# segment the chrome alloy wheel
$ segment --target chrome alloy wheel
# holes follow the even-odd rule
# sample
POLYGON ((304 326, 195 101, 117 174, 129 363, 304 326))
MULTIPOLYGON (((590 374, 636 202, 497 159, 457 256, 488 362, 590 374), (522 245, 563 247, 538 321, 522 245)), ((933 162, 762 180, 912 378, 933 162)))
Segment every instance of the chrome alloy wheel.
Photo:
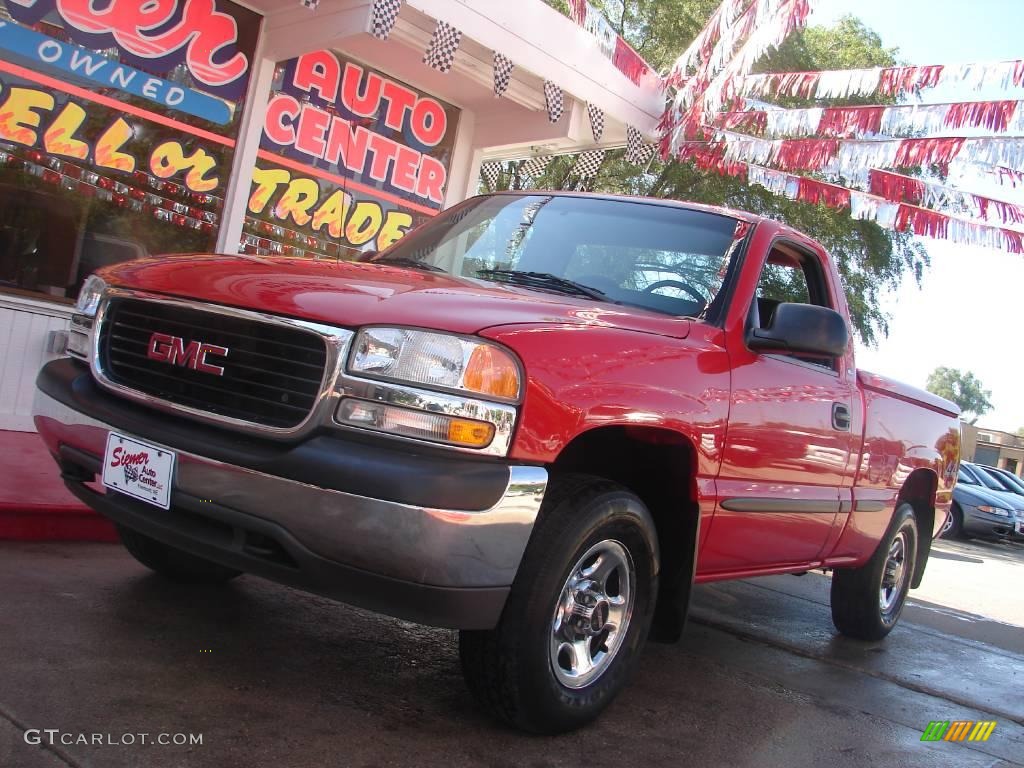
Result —
POLYGON ((559 596, 552 621, 549 647, 551 667, 557 679, 568 688, 580 689, 595 681, 605 672, 620 648, 628 630, 633 611, 636 574, 631 555, 621 543, 609 539, 597 543, 588 549, 572 568, 559 596))
POLYGON ((905 581, 909 575, 906 559, 908 550, 907 541, 907 535, 904 531, 900 531, 891 543, 883 571, 879 599, 880 608, 883 614, 889 613, 898 603, 905 581))
POLYGON ((947 515, 939 534, 940 537, 944 537, 951 529, 953 527, 954 517, 954 513, 952 509, 950 509, 947 515))

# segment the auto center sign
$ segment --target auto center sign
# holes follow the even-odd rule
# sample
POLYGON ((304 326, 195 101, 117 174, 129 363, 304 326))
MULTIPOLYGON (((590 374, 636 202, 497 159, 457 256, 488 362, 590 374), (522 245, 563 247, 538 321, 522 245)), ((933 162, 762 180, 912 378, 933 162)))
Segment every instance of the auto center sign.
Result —
POLYGON ((417 222, 442 208, 459 112, 456 108, 332 51, 321 49, 280 64, 265 118, 264 134, 248 210, 273 222, 302 228, 314 234, 325 234, 359 248, 372 240, 379 249, 398 239, 417 222))

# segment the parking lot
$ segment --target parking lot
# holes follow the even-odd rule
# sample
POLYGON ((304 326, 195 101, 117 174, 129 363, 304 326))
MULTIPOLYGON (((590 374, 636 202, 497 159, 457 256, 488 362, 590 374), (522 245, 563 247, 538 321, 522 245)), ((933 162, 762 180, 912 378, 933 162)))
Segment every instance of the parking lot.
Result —
POLYGON ((1018 596, 1024 576, 1024 546, 1007 542, 938 542, 925 581, 887 641, 864 645, 838 636, 828 619, 828 578, 821 573, 701 586, 686 634, 680 645, 649 645, 635 681, 594 726, 557 738, 526 737, 494 724, 478 713, 460 678, 454 633, 391 620, 248 577, 216 590, 171 586, 148 574, 117 546, 96 544, 5 544, 0 554, 0 765, 10 768, 45 766, 380 766, 403 765, 571 766, 670 765, 719 766, 1024 766, 1024 602, 1018 596), (931 720, 996 720, 998 725, 985 743, 921 742, 921 733, 931 720), (201 745, 122 744, 125 734, 201 734, 201 745), (26 744, 25 729, 58 729, 70 744, 26 744), (79 735, 103 734, 106 744, 74 743, 79 735))

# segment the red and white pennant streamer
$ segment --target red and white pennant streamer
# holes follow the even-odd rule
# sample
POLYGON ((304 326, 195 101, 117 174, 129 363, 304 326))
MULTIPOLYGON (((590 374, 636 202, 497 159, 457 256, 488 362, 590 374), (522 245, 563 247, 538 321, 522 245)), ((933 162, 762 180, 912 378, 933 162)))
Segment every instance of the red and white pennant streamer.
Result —
POLYGON ((737 15, 733 15, 741 5, 728 0, 720 9, 719 23, 709 24, 695 42, 702 41, 701 59, 695 75, 686 78, 685 73, 695 57, 690 49, 680 57, 666 82, 678 88, 659 125, 663 133, 663 152, 672 153, 686 136, 697 134, 706 120, 704 115, 716 113, 723 104, 735 98, 737 84, 764 54, 780 45, 796 29, 805 25, 810 9, 809 0, 755 0, 737 15), (710 40, 716 40, 710 51, 706 50, 710 40))
POLYGON ((795 97, 824 99, 881 94, 889 96, 942 85, 962 85, 976 90, 984 86, 999 88, 1003 90, 1024 85, 1024 59, 1003 62, 913 66, 809 72, 769 73, 745 76, 738 85, 738 91, 743 97, 768 98, 781 95, 795 97))
POLYGON ((842 186, 745 163, 748 183, 762 186, 776 194, 809 203, 850 210, 852 218, 873 221, 887 229, 963 244, 1000 249, 1017 254, 1024 253, 1024 232, 972 221, 908 203, 893 202, 878 195, 849 189, 842 186))
POLYGON ((725 144, 725 160, 748 162, 774 166, 787 171, 797 170, 824 171, 852 177, 868 168, 911 168, 935 164, 947 164, 956 157, 973 162, 1004 166, 1014 171, 1024 171, 1024 138, 987 137, 983 138, 945 137, 898 139, 847 140, 831 138, 816 138, 771 140, 752 137, 730 131, 719 130, 715 134, 716 139, 725 144))
POLYGON ((868 174, 868 185, 871 192, 891 202, 904 202, 935 209, 951 207, 965 211, 974 218, 989 220, 997 219, 1004 224, 1024 224, 1024 206, 976 194, 945 185, 878 169, 871 169, 868 174))
POLYGON ((705 25, 682 55, 678 57, 667 78, 670 85, 679 85, 688 77, 690 68, 700 69, 709 61, 715 45, 726 34, 742 11, 747 0, 725 0, 716 9, 705 25))
POLYGON ((858 138, 882 134, 943 133, 964 128, 976 128, 998 133, 1024 133, 1024 109, 1018 101, 1005 100, 921 105, 863 106, 795 109, 760 108, 722 113, 715 118, 715 127, 755 134, 763 138, 808 137, 858 138))

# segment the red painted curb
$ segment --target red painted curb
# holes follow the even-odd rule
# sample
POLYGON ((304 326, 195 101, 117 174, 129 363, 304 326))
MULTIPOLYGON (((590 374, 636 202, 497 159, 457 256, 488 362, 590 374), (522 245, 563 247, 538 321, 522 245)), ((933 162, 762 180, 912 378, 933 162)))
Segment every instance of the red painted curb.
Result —
POLYGON ((115 542, 119 540, 113 525, 106 519, 84 506, 61 505, 52 507, 16 508, 4 503, 0 508, 0 541, 70 541, 93 542, 115 542))
POLYGON ((5 457, 0 467, 0 541, 63 541, 108 542, 118 540, 112 524, 80 501, 65 487, 56 464, 42 440, 35 433, 0 430, 0 456, 5 457))

